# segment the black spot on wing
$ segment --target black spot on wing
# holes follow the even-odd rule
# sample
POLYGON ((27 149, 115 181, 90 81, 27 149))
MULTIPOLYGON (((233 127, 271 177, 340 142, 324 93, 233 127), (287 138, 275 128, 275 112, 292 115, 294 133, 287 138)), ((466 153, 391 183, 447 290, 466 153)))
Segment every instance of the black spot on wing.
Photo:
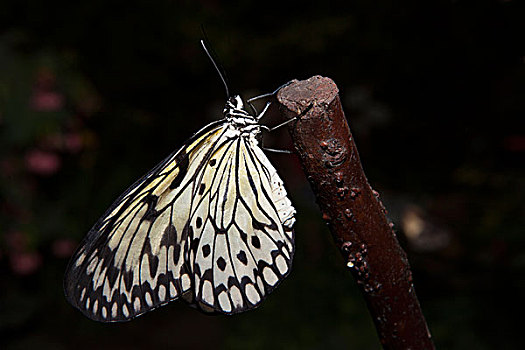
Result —
POLYGON ((202 275, 201 279, 204 280, 213 281, 213 273, 211 268, 209 269, 207 269, 202 275))
POLYGON ((202 219, 201 217, 197 217, 196 222, 196 227, 199 229, 202 225, 202 219))
POLYGON ((246 245, 247 243, 247 235, 244 231, 240 231, 240 234, 241 238, 246 245))
POLYGON ((191 242, 191 249, 192 251, 196 251, 198 248, 200 239, 198 238, 194 238, 191 242))
POLYGON ((211 167, 215 166, 216 162, 216 159, 211 159, 209 163, 211 167))
POLYGON ((252 236, 251 241, 252 245, 256 248, 259 249, 261 246, 259 238, 256 236, 252 236))
POLYGON ((170 223, 166 228, 160 242, 161 246, 165 246, 168 247, 172 245, 173 245, 176 240, 177 235, 177 231, 174 225, 170 223))
POLYGON ((201 183, 199 189, 198 193, 200 194, 198 195, 202 195, 203 194, 206 187, 207 186, 203 183, 201 183))
POLYGON ((217 265, 221 271, 224 271, 226 267, 226 261, 222 258, 224 257, 219 257, 217 260, 217 265))
POLYGON ((108 269, 106 275, 108 279, 111 288, 113 288, 114 287, 118 277, 120 274, 120 270, 116 268, 113 264, 109 264, 108 269))
POLYGON ((211 252, 211 249, 209 244, 207 244, 202 247, 203 256, 206 257, 204 258, 208 257, 211 252))
POLYGON ((238 260, 244 264, 246 267, 248 260, 247 262, 247 257, 245 251, 241 250, 237 255, 238 260))
POLYGON ((170 189, 174 189, 178 187, 180 185, 186 174, 189 166, 189 156, 185 151, 184 147, 178 153, 175 157, 175 160, 177 164, 178 172, 174 179, 170 185, 170 189))
POLYGON ((157 218, 158 214, 158 212, 155 208, 158 200, 158 196, 150 194, 145 197, 143 201, 147 206, 148 208, 143 218, 148 221, 153 221, 157 218))

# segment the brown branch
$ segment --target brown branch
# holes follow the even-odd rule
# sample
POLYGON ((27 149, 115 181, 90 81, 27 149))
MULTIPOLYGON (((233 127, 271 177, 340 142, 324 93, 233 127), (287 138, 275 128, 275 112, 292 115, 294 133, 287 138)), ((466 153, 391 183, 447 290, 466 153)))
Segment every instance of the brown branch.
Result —
POLYGON ((279 91, 277 98, 281 112, 288 119, 299 117, 297 121, 290 123, 289 130, 304 170, 316 196, 324 220, 328 223, 334 239, 365 298, 382 344, 385 349, 435 349, 414 289, 410 268, 405 254, 398 242, 386 215, 386 211, 375 192, 370 186, 360 163, 358 152, 342 109, 337 87, 331 79, 315 76, 305 81, 294 81, 279 91), (310 107, 310 111, 301 114, 310 107))

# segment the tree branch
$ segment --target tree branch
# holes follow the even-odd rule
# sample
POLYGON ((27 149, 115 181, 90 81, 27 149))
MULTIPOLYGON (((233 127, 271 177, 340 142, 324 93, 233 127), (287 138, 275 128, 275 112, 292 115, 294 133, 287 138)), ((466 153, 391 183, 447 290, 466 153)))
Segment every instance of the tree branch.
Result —
POLYGON ((289 130, 304 170, 315 194, 324 219, 331 230, 334 240, 365 298, 382 344, 385 349, 435 349, 414 289, 410 268, 405 254, 399 244, 377 193, 370 186, 361 166, 358 152, 342 109, 337 87, 331 79, 317 76, 304 81, 294 81, 279 91, 277 98, 281 112, 288 119, 299 117, 297 121, 290 123, 289 130))

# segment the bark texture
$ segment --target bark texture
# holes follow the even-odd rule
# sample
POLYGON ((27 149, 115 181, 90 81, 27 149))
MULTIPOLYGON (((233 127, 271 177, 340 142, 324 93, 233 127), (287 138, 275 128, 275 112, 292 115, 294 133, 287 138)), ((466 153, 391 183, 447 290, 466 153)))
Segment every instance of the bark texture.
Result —
POLYGON ((357 282, 365 298, 384 349, 435 349, 415 292, 408 260, 394 233, 378 194, 369 184, 362 168, 357 150, 344 114, 336 85, 331 79, 315 76, 307 80, 301 81, 295 80, 280 90, 277 95, 280 111, 288 119, 299 117, 296 121, 289 123, 289 130, 304 170, 316 196, 323 218, 327 222, 345 263, 357 282))

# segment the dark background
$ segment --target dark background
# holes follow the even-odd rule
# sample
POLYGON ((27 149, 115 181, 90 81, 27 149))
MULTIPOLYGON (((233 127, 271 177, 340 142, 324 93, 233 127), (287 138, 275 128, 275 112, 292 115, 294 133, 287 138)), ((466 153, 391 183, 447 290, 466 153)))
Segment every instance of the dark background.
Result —
MULTIPOLYGON (((438 349, 513 349, 522 346, 525 285, 524 130, 525 65, 524 14, 516 1, 348 1, 338 4, 326 2, 259 2, 228 4, 217 1, 1 1, 0 5, 0 345, 3 349, 184 348, 380 349, 370 316, 356 286, 332 243, 295 155, 270 155, 297 210, 297 251, 292 274, 257 310, 231 317, 205 316, 179 301, 125 324, 100 324, 87 319, 67 304, 62 291, 62 277, 69 257, 86 232, 111 203, 131 183, 206 124, 221 117, 225 89, 199 45, 202 23, 229 77, 232 90, 248 97, 267 92, 292 79, 305 79, 318 73, 336 81, 370 183, 381 195, 412 266, 416 290, 438 349)), ((264 138, 269 148, 292 148, 285 131, 264 138)), ((280 121, 275 112, 264 121, 273 126, 280 121)))

